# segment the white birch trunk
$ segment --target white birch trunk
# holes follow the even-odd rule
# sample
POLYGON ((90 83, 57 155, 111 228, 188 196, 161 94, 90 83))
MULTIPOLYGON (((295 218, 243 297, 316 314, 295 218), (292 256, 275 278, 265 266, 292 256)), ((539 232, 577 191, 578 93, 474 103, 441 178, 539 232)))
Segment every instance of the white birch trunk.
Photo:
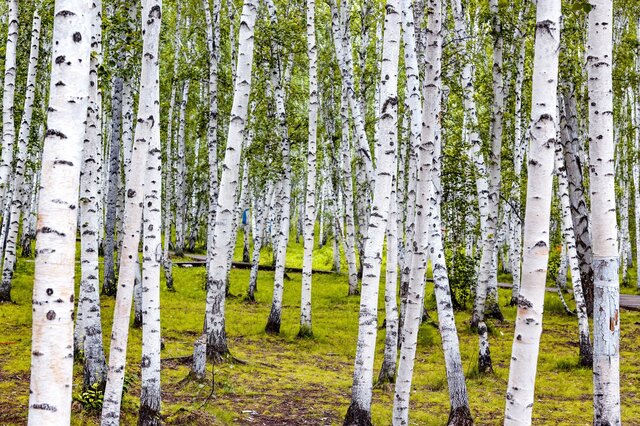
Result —
POLYGON ((7 0, 8 14, 7 39, 5 52, 4 69, 2 109, 2 151, 0 157, 0 205, 5 206, 4 197, 10 186, 9 181, 13 169, 15 134, 14 109, 15 88, 16 82, 17 57, 16 54, 18 39, 18 0, 7 0))
POLYGON ((141 286, 142 294, 142 349, 141 372, 141 392, 138 424, 142 426, 153 426, 161 424, 160 362, 161 340, 160 313, 160 273, 162 257, 161 227, 162 217, 162 155, 160 137, 160 119, 159 52, 162 0, 144 0, 142 6, 143 44, 143 56, 142 69, 145 74, 139 103, 145 103, 144 108, 151 119, 150 126, 147 130, 148 144, 145 179, 142 276, 141 286))
POLYGON ((589 168, 590 172, 591 228, 593 241, 594 301, 594 358, 593 369, 594 391, 594 425, 621 425, 620 408, 619 346, 620 328, 618 260, 618 246, 616 226, 615 176, 614 169, 612 60, 613 1, 608 0, 590 0, 591 10, 588 17, 587 62, 589 109, 589 168))
POLYGON ((506 401, 505 425, 529 425, 531 421, 534 399, 534 388, 541 331, 547 268, 548 264, 550 215, 554 165, 554 146, 556 139, 556 125, 555 121, 557 100, 558 54, 560 39, 561 5, 559 0, 549 0, 537 2, 536 32, 532 90, 532 105, 527 190, 527 199, 524 223, 524 245, 522 269, 522 284, 517 303, 518 307, 512 351, 506 401))
POLYGON ((57 0, 54 12, 51 76, 47 120, 48 128, 43 148, 41 185, 37 224, 36 253, 32 309, 31 374, 28 421, 29 425, 69 425, 71 420, 73 369, 73 328, 75 260, 80 167, 89 89, 90 25, 90 2, 85 0, 57 0))
MULTIPOLYGON (((281 195, 276 201, 279 205, 280 216, 277 243, 274 248, 275 263, 274 288, 271 308, 265 329, 269 333, 280 333, 282 307, 286 254, 289 236, 291 201, 291 185, 290 142, 286 120, 285 99, 285 94, 282 84, 282 79, 277 69, 273 67, 271 71, 271 83, 275 100, 277 123, 278 121, 277 134, 282 140, 282 159, 283 167, 282 190, 281 195)), ((275 5, 272 0, 267 0, 266 3, 272 25, 277 23, 277 16, 275 5)), ((277 58, 281 56, 280 46, 272 41, 272 48, 277 58)))
POLYGON ((342 128, 342 134, 340 147, 341 163, 340 161, 341 171, 342 191, 344 195, 344 220, 346 232, 345 239, 345 254, 348 270, 348 283, 349 281, 348 295, 355 295, 359 294, 358 283, 358 275, 356 255, 356 234, 354 214, 353 180, 352 175, 351 150, 349 132, 349 125, 347 91, 346 84, 342 82, 340 113, 342 128))
POLYGON ((21 216, 23 209, 23 202, 27 196, 27 192, 24 183, 28 147, 36 86, 36 79, 39 49, 41 19, 36 8, 33 17, 29 59, 23 113, 18 136, 18 151, 14 170, 8 190, 4 192, 5 203, 10 211, 8 219, 8 228, 3 231, 6 235, 4 243, 4 249, 2 269, 2 280, 0 284, 0 301, 10 301, 11 283, 16 262, 18 239, 18 233, 21 216))
POLYGON ((83 388, 88 389, 95 386, 99 389, 104 389, 106 378, 106 364, 103 341, 99 292, 99 232, 101 211, 98 202, 100 191, 100 179, 102 164, 99 160, 102 149, 102 109, 99 82, 99 71, 102 47, 102 1, 92 1, 91 16, 91 47, 89 99, 83 151, 80 191, 81 253, 81 287, 78 311, 83 310, 82 333, 84 341, 79 343, 84 353, 83 388))
MULTIPOLYGON (((140 95, 131 160, 131 173, 127 180, 126 201, 124 215, 124 232, 115 306, 109 358, 109 365, 101 421, 103 426, 120 424, 120 410, 125 369, 129 325, 133 288, 138 262, 138 250, 145 192, 145 181, 149 184, 153 184, 153 175, 147 180, 147 162, 151 143, 156 143, 153 138, 158 138, 159 114, 158 84, 159 78, 158 55, 159 31, 161 15, 161 6, 158 0, 145 0, 145 10, 142 16, 145 29, 143 39, 142 65, 140 83, 140 95)), ((150 287, 149 299, 155 297, 150 287)), ((151 196, 158 195, 150 191, 151 196)), ((157 324, 150 324, 152 328, 157 324)))
POLYGON ((174 188, 175 194, 174 198, 175 204, 175 232, 176 236, 175 251, 177 256, 182 256, 185 245, 185 233, 186 223, 185 219, 187 206, 186 197, 186 175, 185 142, 186 110, 190 84, 190 80, 186 80, 183 86, 182 97, 179 112, 179 121, 177 137, 176 156, 174 163, 175 167, 174 174, 174 178, 175 184, 174 188))
POLYGON ((381 106, 377 112, 380 122, 379 137, 376 141, 376 175, 368 226, 368 234, 364 251, 361 301, 360 305, 358 341, 355 360, 351 404, 345 418, 344 425, 371 425, 371 405, 374 361, 377 329, 377 307, 383 243, 388 219, 393 178, 396 167, 397 133, 397 112, 398 96, 397 91, 401 20, 399 2, 395 0, 388 0, 386 4, 385 22, 382 61, 380 76, 381 88, 381 106))
POLYGON ((565 241, 574 297, 576 304, 576 309, 578 318, 579 340, 579 356, 581 366, 591 367, 593 362, 592 348, 590 339, 589 324, 585 302, 580 279, 580 272, 578 258, 576 248, 575 237, 569 199, 567 175, 562 152, 562 145, 556 141, 556 153, 555 158, 558 181, 558 194, 560 199, 562 223, 562 233, 565 241))
POLYGON ((225 326, 225 288, 227 259, 229 251, 233 250, 230 233, 234 216, 235 195, 238 184, 241 147, 248 114, 249 94, 251 87, 254 39, 254 29, 257 12, 257 4, 252 0, 245 0, 243 7, 240 28, 238 54, 238 75, 236 79, 222 175, 220 183, 213 242, 207 274, 207 291, 205 321, 205 331, 208 335, 207 346, 207 353, 210 358, 220 358, 228 354, 225 326))
POLYGON ((398 260, 397 254, 398 250, 397 215, 397 209, 396 190, 395 185, 391 192, 389 217, 386 235, 386 247, 387 251, 386 264, 385 291, 384 295, 385 307, 385 334, 384 353, 382 365, 378 377, 378 384, 389 383, 394 383, 396 374, 398 349, 398 308, 397 304, 398 260))
MULTIPOLYGON (((315 0, 307 0, 306 17, 307 39, 307 50, 309 61, 309 97, 307 167, 306 196, 305 200, 303 269, 302 276, 301 305, 300 327, 299 336, 312 336, 311 304, 312 272, 312 260, 314 244, 314 228, 316 216, 315 205, 316 173, 316 147, 318 112, 319 107, 317 73, 317 51, 315 29, 315 0)), ((322 241, 322 231, 319 237, 322 241)))

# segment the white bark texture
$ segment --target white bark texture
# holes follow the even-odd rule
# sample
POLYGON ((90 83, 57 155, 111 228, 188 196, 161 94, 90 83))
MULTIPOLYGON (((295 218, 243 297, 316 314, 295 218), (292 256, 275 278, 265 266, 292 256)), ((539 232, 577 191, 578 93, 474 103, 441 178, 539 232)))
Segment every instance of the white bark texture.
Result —
MULTIPOLYGON (((159 79, 158 56, 159 31, 161 15, 161 7, 158 1, 145 0, 142 18, 144 23, 142 65, 140 83, 140 96, 131 159, 131 171, 126 184, 126 201, 123 220, 123 239, 113 323, 107 378, 101 421, 103 426, 120 424, 120 409, 124 379, 128 336, 133 288, 136 272, 139 268, 138 259, 138 250, 145 192, 145 181, 153 185, 153 175, 147 180, 146 168, 151 144, 158 137, 159 116, 158 83, 159 79)), ((149 298, 154 298, 153 291, 150 290, 149 298)), ((158 194, 151 192, 151 196, 158 194)))
POLYGON ((562 222, 562 234, 565 241, 574 297, 578 319, 580 364, 587 367, 591 367, 593 362, 592 349, 590 338, 589 325, 586 306, 582 289, 579 264, 576 248, 575 236, 571 214, 568 189, 568 183, 561 143, 556 142, 556 154, 555 158, 558 181, 558 194, 560 199, 560 203, 562 222))
POLYGON ((138 424, 144 426, 161 425, 160 361, 161 339, 160 314, 160 274, 162 255, 161 227, 162 223, 162 155, 160 137, 160 97, 159 74, 159 52, 162 0, 144 0, 142 6, 143 45, 142 76, 141 80, 142 88, 139 102, 149 117, 148 121, 142 124, 148 141, 148 148, 145 178, 145 188, 143 234, 142 280, 140 284, 142 292, 142 345, 140 415, 138 424))
POLYGON ((594 297, 593 321, 594 327, 594 354, 593 370, 594 392, 594 425, 621 425, 620 408, 619 346, 620 330, 618 252, 616 221, 613 122, 612 53, 613 5, 612 0, 590 0, 591 10, 588 17, 587 62, 589 109, 589 155, 592 243, 593 247, 594 297))
POLYGON ((18 39, 18 0, 7 0, 8 12, 7 41, 6 43, 4 69, 2 109, 2 150, 0 158, 0 205, 5 206, 4 197, 9 188, 9 181, 13 167, 15 135, 14 108, 17 60, 16 54, 18 39))
MULTIPOLYGON (((307 164, 307 173, 304 226, 304 245, 301 300, 300 335, 312 335, 312 307, 311 303, 312 287, 312 262, 314 243, 314 230, 316 215, 315 199, 316 195, 316 148, 318 112, 319 105, 318 94, 317 67, 317 51, 315 29, 315 0, 307 0, 306 17, 307 39, 307 47, 309 63, 309 98, 307 164)), ((320 241, 324 237, 320 231, 320 241)))
MULTIPOLYGON (((285 100, 285 93, 281 77, 277 67, 272 67, 271 74, 271 83, 275 99, 276 115, 278 124, 276 133, 281 140, 282 160, 283 167, 282 180, 282 193, 276 200, 280 214, 277 241, 274 247, 275 264, 274 287, 271 309, 265 330, 270 333, 279 333, 281 324, 283 294, 284 290, 284 278, 287 246, 289 237, 291 202, 291 184, 290 143, 286 119, 285 100)), ((266 0, 272 26, 277 23, 277 16, 275 5, 272 0, 266 0)), ((272 42, 272 50, 278 59, 281 55, 280 47, 276 42, 272 42)))
POLYGON ((16 262, 18 239, 18 233, 21 216, 24 207, 23 203, 27 196, 27 192, 24 183, 28 146, 36 87, 36 79, 39 50, 41 19, 36 7, 33 17, 31 40, 23 113, 18 136, 18 150, 13 175, 9 177, 12 181, 5 192, 5 205, 10 212, 8 216, 8 228, 3 230, 5 237, 2 270, 2 281, 0 285, 0 301, 11 301, 10 295, 11 285, 16 262))
POLYGON ((560 39, 561 5, 559 0, 549 0, 537 2, 535 49, 532 88, 532 103, 528 168, 527 199, 524 223, 524 242, 521 289, 517 303, 517 313, 506 400, 505 425, 530 425, 534 400, 534 389, 540 340, 549 250, 549 234, 556 134, 556 121, 558 57, 560 39))
POLYGON ((81 174, 80 199, 81 255, 81 290, 78 311, 83 310, 83 319, 82 324, 84 340, 82 348, 84 353, 84 374, 83 385, 85 389, 95 386, 103 390, 106 379, 106 364, 103 341, 99 292, 99 220, 102 213, 99 209, 98 200, 100 192, 100 177, 102 170, 99 154, 102 149, 102 109, 98 75, 102 48, 102 1, 92 1, 91 18, 91 44, 90 81, 87 119, 83 149, 83 161, 81 174))
POLYGON ((31 374, 28 421, 29 425, 70 425, 72 393, 74 288, 77 217, 79 181, 89 85, 90 27, 90 2, 86 0, 58 0, 55 5, 54 16, 50 89, 46 136, 43 149, 42 172, 37 228, 35 269, 32 308, 31 374))
POLYGON ((348 110, 347 87, 343 80, 341 94, 340 114, 342 126, 341 133, 340 155, 341 177, 344 206, 345 240, 345 256, 348 269, 349 295, 355 295, 359 293, 358 286, 358 275, 356 253, 356 232, 354 214, 353 180, 352 175, 352 161, 349 131, 349 121, 348 110))
POLYGON ((352 401, 346 416, 345 425, 362 425, 371 423, 371 407, 373 372, 377 327, 377 308, 382 251, 388 217, 394 171, 396 167, 397 123, 397 108, 398 100, 397 89, 401 22, 399 0, 388 0, 386 4, 385 22, 382 61, 380 76, 381 88, 381 106, 377 112, 380 122, 379 136, 376 142, 376 175, 368 226, 368 234, 364 251, 361 300, 360 304, 358 340, 355 360, 352 393, 352 401))
MULTIPOLYGON (((640 161, 635 161, 632 166, 632 173, 635 191, 634 194, 634 205, 635 211, 634 217, 635 223, 636 263, 636 269, 640 268, 640 161)), ((632 98, 632 110, 633 122, 636 129, 633 141, 633 148, 636 153, 640 151, 640 82, 635 97, 632 98)), ((637 22, 636 28, 638 40, 640 44, 640 16, 637 22)), ((640 76, 640 56, 636 61, 636 70, 640 76)), ((637 280, 636 287, 640 289, 640 274, 637 274, 637 280)))
POLYGON ((234 218, 235 195, 238 184, 242 141, 248 115, 249 93, 251 88, 254 47, 254 30, 257 12, 257 4, 252 0, 245 0, 242 13, 239 37, 238 58, 238 75, 236 79, 223 168, 217 201, 216 218, 212 250, 207 272, 207 291, 205 321, 205 330, 208 335, 207 352, 209 357, 219 357, 228 354, 225 327, 225 288, 227 260, 229 253, 234 248, 231 244, 231 230, 234 218))

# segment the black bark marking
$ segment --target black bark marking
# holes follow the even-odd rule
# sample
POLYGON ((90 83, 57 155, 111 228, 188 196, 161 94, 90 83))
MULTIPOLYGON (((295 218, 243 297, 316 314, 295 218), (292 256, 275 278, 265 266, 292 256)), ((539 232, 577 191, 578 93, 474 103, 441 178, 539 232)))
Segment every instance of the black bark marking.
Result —
POLYGON ((63 55, 61 55, 55 58, 55 64, 59 65, 65 62, 66 61, 66 57, 63 55))
POLYGON ((46 313, 46 318, 49 320, 54 320, 56 317, 56 313, 52 310, 51 310, 46 313))
POLYGON ((75 32, 72 37, 74 42, 78 43, 82 40, 82 36, 81 36, 80 32, 75 32))

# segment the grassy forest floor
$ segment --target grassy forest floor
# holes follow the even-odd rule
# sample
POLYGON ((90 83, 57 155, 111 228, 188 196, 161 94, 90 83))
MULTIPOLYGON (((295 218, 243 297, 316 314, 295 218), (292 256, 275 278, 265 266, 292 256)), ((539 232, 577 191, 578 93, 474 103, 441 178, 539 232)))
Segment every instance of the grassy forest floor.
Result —
MULTIPOLYGON (((215 389, 211 397, 211 365, 206 383, 184 382, 190 367, 174 359, 191 353, 193 343, 202 329, 204 306, 204 268, 174 268, 176 293, 169 293, 162 284, 162 330, 164 341, 162 371, 163 415, 166 424, 250 425, 340 425, 348 406, 357 333, 359 297, 346 297, 348 284, 346 274, 313 275, 313 339, 297 340, 301 275, 290 273, 285 285, 282 331, 280 336, 266 335, 264 330, 271 303, 273 272, 260 272, 256 304, 244 302, 249 270, 231 270, 231 297, 227 303, 227 330, 230 348, 234 356, 247 363, 215 365, 215 389)), ((537 378, 534 425, 592 425, 592 378, 590 370, 578 367, 577 318, 565 314, 556 294, 547 293, 537 378)), ((0 425, 25 424, 28 404, 31 325, 31 292, 33 280, 33 261, 19 259, 14 282, 13 297, 16 303, 0 306, 0 425)), ((515 308, 503 307, 505 323, 492 323, 490 339, 495 374, 478 376, 476 364, 477 337, 468 326, 469 312, 460 311, 456 315, 472 413, 478 425, 498 424, 502 421, 515 314, 515 308)), ((426 305, 431 308, 432 321, 421 325, 410 413, 412 425, 445 425, 448 414, 447 386, 432 289, 429 285, 426 305)), ((640 425, 640 313, 624 311, 621 317, 621 387, 623 424, 640 425)), ((130 333, 127 372, 131 384, 126 392, 123 404, 123 425, 136 424, 140 379, 141 330, 133 328, 130 333)), ((393 395, 391 388, 377 388, 374 393, 373 421, 377 426, 390 424, 393 395)), ((108 349, 114 299, 102 298, 105 345, 108 349)), ((73 424, 97 424, 98 414, 84 410, 74 402, 73 424)), ((314 254, 314 269, 331 269, 331 249, 329 244, 314 254)), ((287 257, 287 266, 301 266, 302 246, 292 242, 287 257)), ((376 376, 382 360, 385 330, 379 330, 376 360, 376 376)), ((74 394, 81 389, 81 366, 76 364, 74 394)), ((501 306, 507 305, 509 290, 500 290, 501 306)), ((381 284, 380 325, 384 316, 383 289, 381 284)), ((268 264, 271 254, 266 252, 263 261, 268 264)))

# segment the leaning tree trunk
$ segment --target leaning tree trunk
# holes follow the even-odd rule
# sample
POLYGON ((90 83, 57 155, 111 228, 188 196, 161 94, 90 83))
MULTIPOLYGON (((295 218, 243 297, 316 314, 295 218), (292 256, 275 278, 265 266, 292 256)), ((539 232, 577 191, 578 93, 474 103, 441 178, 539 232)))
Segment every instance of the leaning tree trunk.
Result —
POLYGON ((613 54, 612 49, 613 5, 611 0, 590 0, 591 8, 588 21, 587 61, 589 108, 589 148, 590 192, 592 219, 594 290, 594 356, 593 371, 594 393, 594 425, 621 425, 620 409, 619 350, 620 327, 618 260, 618 245, 616 227, 615 177, 614 166, 612 66, 613 54))
POLYGON ((376 142, 376 174, 368 228, 368 235, 364 252, 361 301, 360 305, 358 341, 355 360, 351 404, 345 418, 344 425, 371 425, 371 406, 373 373, 377 328, 377 307, 383 243, 388 219, 390 195, 392 188, 392 179, 396 165, 397 125, 397 96, 398 70, 401 20, 398 0, 388 0, 386 4, 386 10, 382 62, 380 75, 381 89, 381 107, 377 112, 380 122, 379 136, 376 142))
POLYGON ((4 198, 9 188, 9 181, 13 167, 13 161, 15 137, 14 109, 14 105, 16 78, 16 54, 18 39, 18 0, 7 0, 8 12, 7 41, 6 43, 4 69, 4 85, 2 105, 2 118, 3 122, 2 131, 2 152, 0 156, 0 206, 5 206, 4 198))
POLYGON ((205 320, 205 331, 207 335, 207 354, 209 358, 220 359, 228 354, 225 326, 225 290, 227 259, 232 248, 230 238, 230 233, 234 218, 235 195, 238 184, 241 148, 246 122, 251 84, 254 49, 254 29, 257 12, 257 4, 252 0, 245 0, 243 7, 240 28, 238 54, 238 75, 236 79, 222 175, 220 183, 213 242, 207 274, 207 290, 205 320))
POLYGON ((58 0, 55 5, 53 31, 51 76, 47 120, 48 128, 43 148, 42 171, 36 243, 36 253, 32 307, 31 377, 30 386, 28 423, 34 425, 70 425, 73 375, 73 330, 75 261, 79 181, 89 85, 90 41, 90 2, 86 0, 58 0))
POLYGON ((33 109, 39 49, 41 19, 36 8, 33 17, 32 31, 23 114, 18 136, 18 150, 12 182, 5 194, 5 203, 10 211, 8 218, 8 229, 3 229, 6 236, 4 243, 4 249, 2 269, 2 280, 0 284, 0 301, 10 301, 11 284, 16 261, 18 240, 18 233, 21 215, 23 208, 23 203, 27 196, 27 192, 24 184, 25 170, 33 109))
POLYGON ((160 139, 160 127, 154 123, 160 123, 159 50, 162 0, 144 0, 142 5, 143 29, 143 56, 141 82, 142 87, 140 101, 149 117, 145 135, 148 140, 143 228, 142 308, 143 312, 142 325, 141 393, 138 425, 143 426, 161 425, 160 361, 161 339, 160 314, 160 273, 162 257, 161 228, 162 214, 161 210, 162 180, 162 155, 160 139))
MULTIPOLYGON (((309 336, 313 335, 312 328, 311 290, 312 286, 312 262, 314 243, 314 232, 316 213, 315 199, 316 179, 316 147, 318 112, 319 103, 318 96, 317 67, 317 51, 315 29, 315 0, 307 0, 306 20, 307 32, 307 49, 309 61, 309 111, 307 163, 307 173, 304 226, 304 247, 301 296, 301 311, 299 336, 309 336)), ((323 237, 321 231, 320 241, 323 237)))
POLYGON ((533 69, 531 127, 530 134, 531 140, 528 156, 527 202, 524 223, 524 244, 522 270, 522 284, 517 303, 518 307, 512 351, 506 401, 505 425, 529 425, 531 421, 534 399, 534 389, 542 321, 549 248, 550 215, 554 165, 554 145, 556 138, 556 120, 558 61, 560 37, 561 2, 557 0, 537 2, 537 9, 534 64, 533 69))
MULTIPOLYGON (((138 110, 131 159, 131 172, 127 180, 125 209, 124 213, 123 240, 111 339, 108 373, 102 412, 102 426, 118 425, 120 421, 120 410, 124 379, 129 325, 133 288, 136 270, 139 266, 138 259, 138 250, 145 192, 145 180, 153 185, 153 175, 146 179, 147 158, 151 149, 159 149, 149 146, 157 136, 156 124, 159 123, 158 76, 158 38, 161 14, 161 7, 157 0, 145 0, 146 9, 142 16, 145 29, 143 33, 143 48, 138 110)), ((155 365, 153 360, 149 360, 151 368, 159 368, 159 359, 155 365)), ((146 296, 150 298, 156 297, 153 290, 149 288, 150 294, 146 296)), ((143 409, 153 410, 153 404, 147 407, 143 401, 143 409)), ((152 323, 151 327, 158 326, 152 323)))
POLYGON ((579 338, 579 357, 581 366, 591 367, 593 362, 593 356, 591 343, 590 339, 589 324, 585 302, 580 279, 580 275, 579 264, 576 250, 575 239, 568 190, 568 184, 561 143, 556 142, 556 152, 555 156, 556 168, 558 179, 558 191, 561 205, 562 227, 562 233, 565 240, 569 266, 571 273, 571 279, 578 318, 579 338))
POLYGON ((574 229, 576 236, 576 245, 580 266, 581 281, 586 302, 588 316, 593 314, 593 285, 594 279, 592 241, 590 230, 590 224, 589 211, 584 193, 585 189, 583 179, 582 162, 580 158, 580 141, 578 131, 578 123, 575 92, 571 86, 564 97, 565 120, 561 123, 561 140, 564 146, 565 163, 569 185, 569 193, 574 229))

